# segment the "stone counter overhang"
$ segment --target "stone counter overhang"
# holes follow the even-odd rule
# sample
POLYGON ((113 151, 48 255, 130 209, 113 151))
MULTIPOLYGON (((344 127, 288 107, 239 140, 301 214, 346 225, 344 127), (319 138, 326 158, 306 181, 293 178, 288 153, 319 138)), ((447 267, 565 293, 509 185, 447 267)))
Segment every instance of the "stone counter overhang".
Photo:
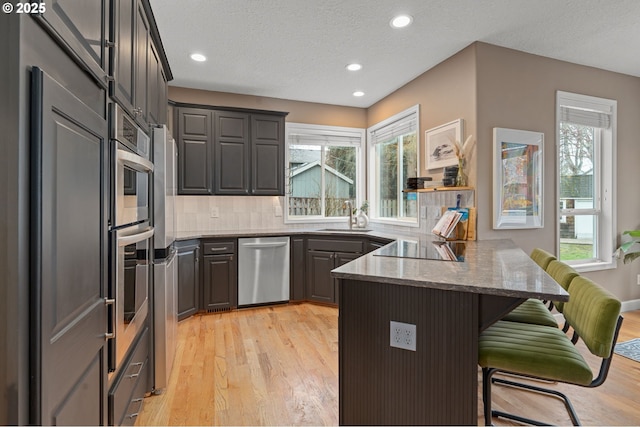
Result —
MULTIPOLYGON (((519 298, 534 298, 557 301, 568 301, 570 295, 510 239, 501 240, 466 241, 464 262, 457 262, 381 256, 376 255, 379 249, 333 270, 332 276, 339 279, 346 279, 369 282, 429 288, 519 298)), ((423 245, 438 240, 434 237, 424 235, 411 240, 418 241, 423 245)))
MULTIPOLYGON (((379 250, 374 251, 333 270, 332 274, 335 278, 418 287, 422 287, 519 298, 534 298, 557 301, 568 301, 569 295, 564 289, 531 260, 532 259, 510 239, 492 240, 466 241, 465 262, 456 262, 421 259, 388 257, 375 255, 379 250)), ((313 228, 284 228, 211 231, 194 231, 178 232, 176 236, 177 241, 196 239, 219 238, 230 237, 234 238, 280 236, 309 235, 332 237, 342 237, 346 236, 380 238, 394 241, 405 240, 425 245, 438 240, 434 235, 414 234, 393 231, 321 229, 313 228)))

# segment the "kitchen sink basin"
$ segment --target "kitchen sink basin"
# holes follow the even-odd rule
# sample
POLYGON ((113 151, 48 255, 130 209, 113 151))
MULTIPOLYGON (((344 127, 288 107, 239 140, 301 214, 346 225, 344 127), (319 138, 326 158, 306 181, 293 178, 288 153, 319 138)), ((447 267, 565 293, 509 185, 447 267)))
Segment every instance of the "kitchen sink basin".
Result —
POLYGON ((357 228, 350 229, 344 228, 327 228, 320 231, 342 232, 367 232, 372 231, 371 229, 357 228))

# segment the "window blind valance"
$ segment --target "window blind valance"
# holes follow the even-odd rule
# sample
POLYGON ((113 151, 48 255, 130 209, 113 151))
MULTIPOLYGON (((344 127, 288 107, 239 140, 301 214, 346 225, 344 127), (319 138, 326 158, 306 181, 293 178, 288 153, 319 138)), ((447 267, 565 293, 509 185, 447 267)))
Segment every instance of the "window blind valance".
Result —
POLYGON ((418 131, 418 118, 416 113, 412 111, 412 113, 382 127, 370 132, 371 140, 372 144, 382 143, 403 135, 418 131))
POLYGON ((607 129, 611 128, 611 114, 606 112, 580 109, 567 106, 560 106, 560 121, 574 124, 607 129))

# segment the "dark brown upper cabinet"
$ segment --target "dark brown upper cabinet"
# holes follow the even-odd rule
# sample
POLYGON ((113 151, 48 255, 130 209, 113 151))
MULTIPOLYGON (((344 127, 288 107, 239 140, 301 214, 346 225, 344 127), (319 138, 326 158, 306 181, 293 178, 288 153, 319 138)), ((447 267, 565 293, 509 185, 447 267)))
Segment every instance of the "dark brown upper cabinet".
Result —
POLYGON ((73 0, 51 0, 46 2, 46 12, 36 16, 52 36, 74 57, 86 66, 103 87, 107 88, 109 67, 108 34, 109 13, 108 0, 85 0, 80 3, 73 0))
POLYGON ((251 122, 252 151, 251 162, 251 194, 256 195, 284 195, 284 121, 283 117, 270 115, 251 115, 251 122))
POLYGON ((178 194, 227 195, 284 195, 284 129, 286 113, 266 112, 254 110, 210 108, 176 103, 176 126, 178 130, 179 167, 178 194), (194 128, 189 132, 183 131, 190 126, 194 128), (210 120, 210 127, 204 122, 210 120))
POLYGON ((186 195, 213 195, 213 172, 211 166, 213 162, 213 151, 212 122, 213 112, 210 110, 194 108, 178 108, 176 116, 177 120, 176 127, 178 138, 178 193, 186 195))
POLYGON ((214 140, 215 152, 214 159, 215 193, 221 195, 249 195, 249 176, 250 144, 249 125, 250 115, 245 113, 218 111, 214 111, 214 140))

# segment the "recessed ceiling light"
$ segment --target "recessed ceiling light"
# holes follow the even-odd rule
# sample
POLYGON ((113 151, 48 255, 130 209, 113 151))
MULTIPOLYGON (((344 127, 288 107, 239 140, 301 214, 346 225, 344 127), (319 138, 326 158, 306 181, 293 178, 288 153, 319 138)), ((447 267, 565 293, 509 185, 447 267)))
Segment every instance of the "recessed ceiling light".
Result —
POLYGON ((408 15, 399 15, 395 17, 390 21, 390 23, 391 27, 396 28, 403 28, 411 24, 413 19, 412 16, 408 15))
POLYGON ((207 58, 203 55, 198 53, 195 53, 190 56, 192 60, 199 62, 203 62, 206 61, 207 58))
POLYGON ((354 93, 353 91, 353 96, 360 97, 364 96, 365 93, 361 91, 355 91, 354 93))
POLYGON ((346 66, 347 70, 352 71, 357 71, 361 69, 362 69, 362 65, 357 63, 351 63, 346 66))

